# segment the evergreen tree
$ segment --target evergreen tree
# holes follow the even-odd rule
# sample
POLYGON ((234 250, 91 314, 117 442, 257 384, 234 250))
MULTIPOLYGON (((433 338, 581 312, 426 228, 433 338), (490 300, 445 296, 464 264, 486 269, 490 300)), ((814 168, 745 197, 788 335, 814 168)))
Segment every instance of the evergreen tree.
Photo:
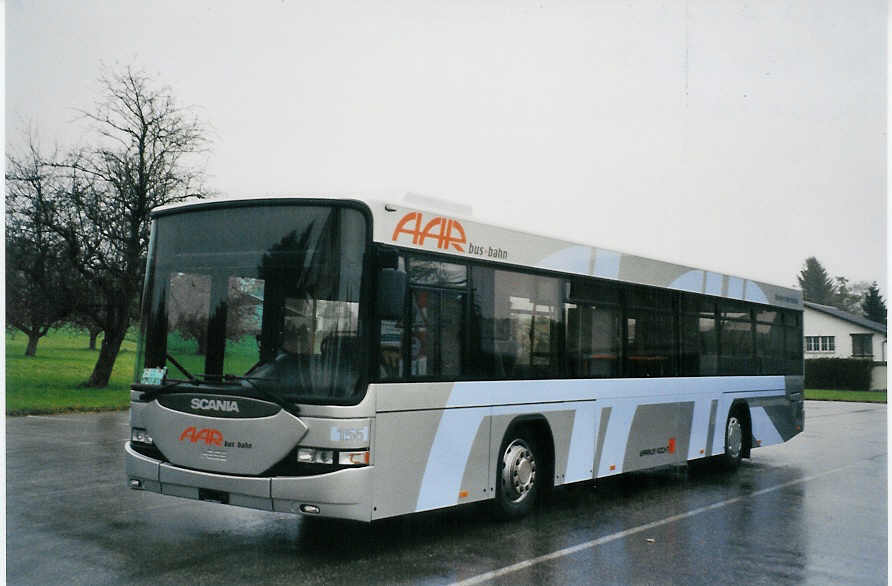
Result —
POLYGON ((815 257, 810 257, 806 259, 805 264, 798 277, 798 281, 805 300, 819 304, 832 305, 836 297, 836 293, 833 282, 825 269, 815 257))
POLYGON ((885 324, 887 315, 887 309, 884 301, 882 297, 879 293, 879 289, 875 281, 864 296, 861 307, 865 317, 870 320, 885 324))

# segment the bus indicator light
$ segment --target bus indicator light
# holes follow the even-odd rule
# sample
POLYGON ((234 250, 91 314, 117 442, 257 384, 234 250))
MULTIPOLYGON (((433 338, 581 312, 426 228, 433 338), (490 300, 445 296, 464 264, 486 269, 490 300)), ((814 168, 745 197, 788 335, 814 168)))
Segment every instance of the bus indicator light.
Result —
POLYGON ((370 457, 369 451, 358 451, 356 452, 341 452, 339 455, 339 465, 369 465, 370 457))

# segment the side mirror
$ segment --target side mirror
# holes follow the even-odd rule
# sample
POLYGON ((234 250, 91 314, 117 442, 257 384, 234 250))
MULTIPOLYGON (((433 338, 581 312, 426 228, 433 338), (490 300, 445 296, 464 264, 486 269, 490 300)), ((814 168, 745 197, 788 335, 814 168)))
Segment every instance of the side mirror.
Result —
POLYGON ((391 248, 379 247, 376 252, 377 267, 381 269, 397 269, 399 266, 399 254, 396 249, 391 248))
POLYGON ((403 318, 407 281, 406 273, 390 268, 384 268, 379 271, 377 282, 376 315, 379 319, 390 320, 398 320, 403 318))

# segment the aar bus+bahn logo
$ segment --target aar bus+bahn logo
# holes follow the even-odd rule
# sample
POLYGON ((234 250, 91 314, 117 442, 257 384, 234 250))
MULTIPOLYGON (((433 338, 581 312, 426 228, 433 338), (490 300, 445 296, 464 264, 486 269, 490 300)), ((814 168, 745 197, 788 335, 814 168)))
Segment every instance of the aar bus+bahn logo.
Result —
POLYGON ((464 246, 467 241, 463 226, 458 220, 437 216, 431 219, 425 223, 422 212, 410 212, 399 221, 393 233, 392 241, 396 242, 402 233, 411 236, 411 243, 423 247, 428 239, 435 239, 437 248, 448 251, 450 247, 460 252, 465 252, 464 246))
POLYGON ((188 441, 193 444, 203 442, 209 446, 214 445, 229 448, 253 449, 253 443, 246 441, 224 441, 223 435, 219 430, 211 428, 198 428, 194 426, 189 426, 183 431, 179 437, 179 441, 188 441))
POLYGON ((189 440, 192 443, 203 441, 208 445, 214 445, 221 446, 223 443, 223 434, 218 430, 210 428, 203 428, 199 430, 194 426, 190 426, 185 429, 179 437, 179 441, 189 440))

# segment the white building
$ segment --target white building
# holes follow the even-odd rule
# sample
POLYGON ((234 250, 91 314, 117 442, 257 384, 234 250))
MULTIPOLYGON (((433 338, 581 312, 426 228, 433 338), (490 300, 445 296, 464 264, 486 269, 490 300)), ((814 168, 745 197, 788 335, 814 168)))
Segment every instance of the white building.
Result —
POLYGON ((805 359, 816 358, 862 358, 880 362, 886 362, 886 348, 887 330, 886 325, 869 320, 861 316, 843 311, 837 308, 805 301, 804 324, 805 359))
POLYGON ((886 354, 887 328, 885 324, 872 321, 861 316, 843 311, 837 308, 805 301, 803 322, 805 359, 824 358, 858 358, 880 363, 873 367, 871 389, 886 389, 886 354))

